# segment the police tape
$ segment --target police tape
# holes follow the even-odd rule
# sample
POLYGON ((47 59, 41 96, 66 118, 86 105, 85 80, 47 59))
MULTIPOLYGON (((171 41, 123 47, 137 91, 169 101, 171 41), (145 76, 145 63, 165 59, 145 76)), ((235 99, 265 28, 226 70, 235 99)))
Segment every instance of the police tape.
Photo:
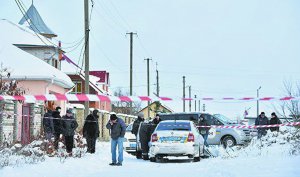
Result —
POLYGON ((216 126, 218 125, 206 126, 196 126, 199 128, 214 128, 231 129, 242 129, 249 128, 247 129, 263 128, 281 127, 284 126, 295 126, 300 125, 300 122, 292 122, 290 123, 279 124, 267 125, 253 125, 249 126, 245 125, 231 125, 233 126, 228 125, 216 126))
POLYGON ((129 102, 152 101, 168 101, 183 100, 188 101, 192 100, 215 101, 271 101, 283 101, 300 100, 300 97, 264 97, 260 98, 254 97, 243 97, 239 98, 229 97, 218 98, 206 97, 196 98, 198 99, 189 98, 173 97, 175 98, 167 97, 145 96, 113 96, 105 95, 85 94, 46 94, 42 95, 20 95, 14 96, 4 95, 0 95, 0 100, 10 100, 31 102, 42 101, 88 101, 115 102, 129 102))

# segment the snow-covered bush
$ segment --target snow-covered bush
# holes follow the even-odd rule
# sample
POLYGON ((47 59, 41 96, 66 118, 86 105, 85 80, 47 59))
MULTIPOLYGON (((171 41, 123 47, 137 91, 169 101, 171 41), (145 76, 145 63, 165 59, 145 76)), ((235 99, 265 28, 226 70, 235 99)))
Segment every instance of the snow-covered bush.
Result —
POLYGON ((219 157, 224 158, 246 157, 267 156, 283 156, 296 155, 300 155, 300 134, 299 129, 295 128, 287 127, 281 127, 281 130, 278 132, 274 132, 268 131, 267 135, 259 139, 255 138, 246 146, 237 146, 230 148, 225 149, 220 146, 218 152, 219 157))

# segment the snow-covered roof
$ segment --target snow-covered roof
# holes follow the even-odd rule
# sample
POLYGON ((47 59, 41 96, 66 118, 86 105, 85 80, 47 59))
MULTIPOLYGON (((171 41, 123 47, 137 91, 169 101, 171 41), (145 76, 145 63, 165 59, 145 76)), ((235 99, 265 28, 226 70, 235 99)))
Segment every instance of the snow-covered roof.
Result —
POLYGON ((32 4, 29 9, 28 9, 26 13, 20 21, 19 24, 22 25, 28 25, 29 28, 37 33, 46 35, 50 37, 55 37, 57 36, 44 22, 34 5, 32 4), (30 24, 27 23, 29 22, 30 24))
POLYGON ((51 40, 46 38, 43 36, 35 33, 31 30, 20 25, 15 24, 6 19, 2 19, 0 20, 1 34, 1 41, 17 45, 30 45, 54 47, 51 40))
MULTIPOLYGON (((0 39, 0 61, 3 65, 3 67, 8 67, 12 72, 10 78, 17 80, 39 80, 52 82, 55 84, 68 89, 73 88, 74 84, 70 78, 64 73, 32 55, 22 50, 11 44, 4 44, 0 39)), ((0 34, 0 38, 2 37, 0 34)))
POLYGON ((3 67, 8 67, 12 71, 10 79, 23 80, 37 80, 48 81, 67 89, 71 88, 75 85, 70 78, 66 74, 43 61, 36 57, 20 49, 13 45, 18 44, 43 45, 43 44, 37 36, 32 32, 31 33, 29 29, 27 30, 7 20, 0 20, 0 29, 4 31, 0 33, 0 61, 3 65, 3 67))

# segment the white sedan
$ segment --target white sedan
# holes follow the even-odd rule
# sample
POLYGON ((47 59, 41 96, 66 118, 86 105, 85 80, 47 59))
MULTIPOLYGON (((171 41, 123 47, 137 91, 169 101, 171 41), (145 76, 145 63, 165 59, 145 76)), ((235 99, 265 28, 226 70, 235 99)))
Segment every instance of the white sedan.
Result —
POLYGON ((133 124, 129 124, 127 128, 126 129, 124 140, 124 141, 123 145, 124 149, 127 153, 134 154, 136 153, 136 139, 135 135, 131 133, 132 127, 133 124))
POLYGON ((200 157, 204 155, 204 140, 195 125, 192 121, 188 121, 178 120, 179 121, 172 120, 164 121, 160 122, 151 137, 150 148, 149 153, 150 161, 154 162, 165 157, 173 156, 174 157, 186 156, 190 158, 194 159, 194 161, 200 161, 200 157))

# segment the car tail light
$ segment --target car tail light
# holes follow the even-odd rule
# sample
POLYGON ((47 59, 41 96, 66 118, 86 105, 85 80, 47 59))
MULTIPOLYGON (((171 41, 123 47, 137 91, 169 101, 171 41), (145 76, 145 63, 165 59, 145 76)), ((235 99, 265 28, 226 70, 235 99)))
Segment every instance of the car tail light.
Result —
POLYGON ((152 134, 151 138, 151 142, 155 142, 158 141, 158 137, 156 133, 152 134))
POLYGON ((187 141, 190 142, 194 142, 194 136, 191 132, 190 134, 189 132, 187 141))

